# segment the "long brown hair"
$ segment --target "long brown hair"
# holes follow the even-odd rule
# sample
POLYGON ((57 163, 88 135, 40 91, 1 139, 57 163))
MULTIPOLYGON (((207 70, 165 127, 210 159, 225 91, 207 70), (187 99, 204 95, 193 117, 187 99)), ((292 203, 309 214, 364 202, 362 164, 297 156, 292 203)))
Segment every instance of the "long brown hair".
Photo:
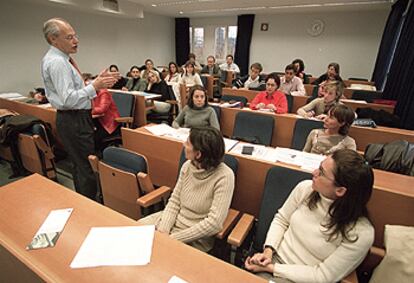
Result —
MULTIPOLYGON (((342 149, 334 152, 331 156, 335 163, 335 167, 333 171, 335 185, 339 187, 345 187, 346 191, 344 195, 336 199, 330 206, 328 212, 330 218, 327 223, 322 224, 328 235, 328 241, 335 238, 340 234, 346 241, 355 242, 358 238, 358 236, 352 239, 349 237, 348 232, 353 229, 356 223, 360 217, 365 217, 369 219, 368 211, 366 206, 371 196, 374 180, 373 170, 366 162, 362 156, 353 150, 347 149, 342 149)), ((308 199, 308 206, 310 210, 315 209, 321 198, 319 193, 313 191, 308 199)))

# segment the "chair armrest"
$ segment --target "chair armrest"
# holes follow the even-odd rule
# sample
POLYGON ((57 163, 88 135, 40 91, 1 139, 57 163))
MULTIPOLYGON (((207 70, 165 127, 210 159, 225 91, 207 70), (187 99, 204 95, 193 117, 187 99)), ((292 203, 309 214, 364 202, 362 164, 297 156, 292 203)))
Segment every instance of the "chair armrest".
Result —
POLYGON ((141 190, 146 193, 150 193, 150 192, 154 191, 154 187, 150 177, 151 176, 146 173, 140 172, 137 175, 138 180, 141 190))
POLYGON ((356 271, 354 271, 351 273, 343 279, 342 278, 341 283, 358 283, 358 280, 356 271))
POLYGON ((133 121, 133 117, 120 117, 113 119, 117 122, 122 123, 132 123, 133 121))
POLYGON ((227 216, 223 224, 223 227, 221 231, 217 234, 216 233, 216 238, 220 239, 221 240, 227 236, 232 228, 234 227, 237 222, 238 218, 239 218, 240 212, 236 210, 230 208, 228 212, 227 216))
POLYGON ((54 155, 51 148, 46 143, 39 135, 33 135, 33 138, 37 147, 41 150, 45 157, 50 160, 54 158, 54 155))
POLYGON ((253 225, 254 221, 254 216, 244 213, 241 218, 232 231, 228 237, 227 241, 230 245, 238 247, 240 247, 247 236, 253 225))
POLYGON ((97 156, 93 155, 89 155, 88 158, 89 162, 94 173, 98 173, 99 171, 98 166, 99 160, 97 156))
POLYGON ((137 199, 137 204, 142 207, 148 207, 159 202, 163 199, 169 196, 169 195, 172 191, 171 187, 163 186, 137 199))

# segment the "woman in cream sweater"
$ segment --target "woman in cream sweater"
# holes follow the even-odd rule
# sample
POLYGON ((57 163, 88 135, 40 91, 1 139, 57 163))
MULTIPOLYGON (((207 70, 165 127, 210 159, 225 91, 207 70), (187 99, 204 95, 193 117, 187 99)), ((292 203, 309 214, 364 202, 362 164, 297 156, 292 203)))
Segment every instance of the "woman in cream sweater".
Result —
POLYGON ((372 169, 357 152, 347 149, 342 149, 335 152, 321 163, 320 168, 313 171, 313 179, 300 182, 293 191, 275 216, 270 226, 262 253, 258 253, 246 259, 245 265, 248 270, 255 272, 262 272, 261 275, 271 277, 274 282, 304 282, 308 283, 325 282, 338 282, 354 270, 364 259, 374 240, 374 229, 368 218, 368 214, 366 205, 371 196, 374 179, 372 169))
POLYGON ((224 151, 224 142, 221 134, 217 129, 210 127, 203 128, 192 128, 188 140, 184 143, 185 155, 187 160, 183 165, 176 185, 164 211, 153 214, 138 221, 144 224, 155 224, 157 230, 175 239, 186 243, 206 252, 212 249, 215 235, 221 230, 229 209, 234 189, 234 175, 232 170, 223 163, 224 151))

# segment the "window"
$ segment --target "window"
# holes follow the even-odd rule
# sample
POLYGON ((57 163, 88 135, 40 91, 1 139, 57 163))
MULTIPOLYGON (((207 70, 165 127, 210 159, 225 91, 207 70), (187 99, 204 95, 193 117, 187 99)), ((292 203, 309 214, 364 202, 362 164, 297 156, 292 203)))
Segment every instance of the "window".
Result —
POLYGON ((198 58, 203 58, 204 40, 204 29, 203 27, 199 27, 193 28, 190 27, 190 52, 195 54, 197 59, 198 58))
POLYGON ((228 29, 227 47, 227 54, 231 54, 234 56, 236 44, 237 34, 237 26, 229 26, 228 29))
POLYGON ((226 55, 225 43, 226 35, 226 28, 224 27, 217 27, 215 30, 215 39, 214 52, 216 59, 224 59, 226 55))

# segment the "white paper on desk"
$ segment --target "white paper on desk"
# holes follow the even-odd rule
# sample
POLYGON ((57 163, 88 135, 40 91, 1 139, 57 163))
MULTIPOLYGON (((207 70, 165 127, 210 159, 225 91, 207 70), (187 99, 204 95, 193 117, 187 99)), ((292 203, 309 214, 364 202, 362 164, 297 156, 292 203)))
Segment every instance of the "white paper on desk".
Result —
POLYGON ((176 276, 173 276, 173 278, 172 276, 168 282, 169 283, 188 283, 188 282, 176 276))
POLYGON ((41 108, 52 108, 52 105, 49 103, 45 103, 47 104, 38 104, 37 106, 41 108))
POLYGON ((276 151, 275 153, 277 161, 284 162, 284 163, 296 165, 301 166, 301 160, 300 155, 302 152, 297 150, 286 148, 277 147, 275 150, 276 151))
POLYGON ((358 103, 356 104, 367 104, 367 101, 363 100, 347 99, 340 99, 341 102, 358 103))
POLYGON ((18 93, 1 93, 0 96, 0 98, 9 99, 19 97, 25 97, 22 94, 18 93))
POLYGON ((190 130, 189 128, 180 128, 176 129, 172 129, 174 130, 164 135, 169 137, 183 142, 187 140, 188 136, 189 136, 190 130))
POLYGON ((305 152, 301 152, 300 159, 301 159, 300 164, 301 162, 301 168, 307 171, 309 171, 311 172, 316 169, 319 168, 320 164, 326 157, 327 156, 321 155, 305 152))
POLYGON ((260 145, 242 142, 235 145, 231 151, 233 153, 243 155, 242 152, 244 146, 249 146, 253 147, 253 151, 251 156, 256 159, 268 161, 272 162, 276 162, 276 157, 275 148, 269 147, 263 146, 265 145, 260 145))
POLYGON ((158 125, 145 126, 144 128, 151 132, 153 134, 157 136, 160 136, 175 132, 175 129, 165 124, 156 124, 158 125))
POLYGON ((237 140, 230 139, 226 138, 222 138, 224 139, 225 148, 225 152, 227 152, 231 151, 231 150, 235 145, 239 143, 239 141, 237 140))
POLYGON ((91 229, 72 262, 70 268, 80 268, 102 266, 127 266, 144 265, 149 263, 151 258, 153 241, 155 229, 154 225, 146 226, 105 227, 95 227, 91 229))

